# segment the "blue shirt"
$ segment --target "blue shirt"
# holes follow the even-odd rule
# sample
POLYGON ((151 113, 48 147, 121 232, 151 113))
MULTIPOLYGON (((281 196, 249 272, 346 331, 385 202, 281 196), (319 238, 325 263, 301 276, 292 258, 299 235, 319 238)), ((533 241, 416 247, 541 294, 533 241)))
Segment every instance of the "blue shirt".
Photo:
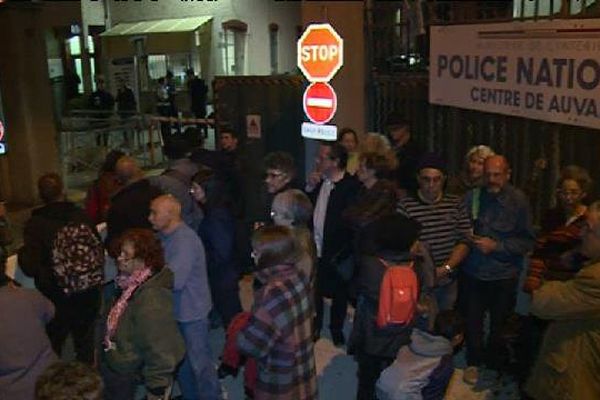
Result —
POLYGON ((465 198, 467 210, 472 211, 474 193, 479 192, 479 212, 473 223, 474 235, 489 237, 497 242, 497 249, 486 255, 479 250, 475 245, 471 245, 470 252, 463 265, 464 272, 477 279, 488 281, 517 278, 523 263, 524 256, 532 250, 535 242, 528 202, 524 194, 508 183, 499 193, 490 193, 485 188, 469 191, 465 198))
POLYGON ((205 253, 202 241, 192 229, 182 222, 174 231, 168 234, 158 233, 165 252, 166 263, 174 274, 174 311, 175 319, 179 322, 188 322, 206 318, 212 307, 212 301, 207 276, 205 253))

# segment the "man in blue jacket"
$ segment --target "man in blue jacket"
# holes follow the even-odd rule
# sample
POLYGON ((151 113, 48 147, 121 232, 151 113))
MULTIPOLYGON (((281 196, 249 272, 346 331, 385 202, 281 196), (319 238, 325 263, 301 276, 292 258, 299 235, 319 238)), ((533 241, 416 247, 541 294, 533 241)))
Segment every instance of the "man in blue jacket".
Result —
POLYGON ((474 230, 470 243, 471 250, 463 265, 463 270, 466 276, 466 318, 467 368, 464 374, 464 381, 470 384, 477 383, 479 376, 479 368, 484 361, 483 326, 485 312, 488 311, 490 316, 490 329, 485 360, 488 368, 498 371, 502 366, 504 355, 501 333, 514 307, 517 283, 525 254, 533 249, 534 239, 528 202, 524 194, 509 183, 511 171, 508 163, 504 156, 496 155, 486 159, 484 169, 486 184, 484 188, 471 190, 466 196, 467 210, 471 210, 474 230))
POLYGON ((181 205, 173 195, 163 195, 158 197, 151 203, 149 221, 158 233, 165 252, 166 265, 174 272, 174 314, 186 346, 186 354, 183 362, 179 369, 178 380, 184 399, 220 399, 220 390, 217 375, 211 357, 208 339, 209 322, 208 315, 212 307, 212 302, 208 282, 204 247, 199 237, 181 218, 181 205))

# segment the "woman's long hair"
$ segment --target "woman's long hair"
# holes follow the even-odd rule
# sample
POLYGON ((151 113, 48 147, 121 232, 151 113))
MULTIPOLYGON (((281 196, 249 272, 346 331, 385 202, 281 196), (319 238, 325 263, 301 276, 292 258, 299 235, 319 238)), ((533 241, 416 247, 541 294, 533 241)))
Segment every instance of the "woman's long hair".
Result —
POLYGON ((300 249, 292 229, 286 226, 270 225, 261 228, 255 231, 252 238, 252 248, 258 255, 256 269, 260 270, 283 264, 296 264, 300 258, 300 249))
POLYGON ((204 190, 206 197, 206 202, 203 206, 203 208, 216 208, 220 207, 231 208, 232 203, 229 189, 223 179, 220 178, 213 169, 205 166, 201 166, 198 172, 193 176, 192 181, 200 185, 204 190))

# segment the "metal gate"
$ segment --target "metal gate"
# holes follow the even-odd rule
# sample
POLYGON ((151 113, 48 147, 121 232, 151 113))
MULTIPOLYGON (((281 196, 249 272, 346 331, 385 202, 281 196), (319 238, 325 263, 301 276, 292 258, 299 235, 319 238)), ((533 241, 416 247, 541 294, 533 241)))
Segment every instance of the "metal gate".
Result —
MULTIPOLYGON (((507 157, 512 167, 512 182, 529 194, 536 221, 541 211, 554 204, 555 185, 560 169, 566 165, 575 164, 587 169, 596 182, 600 182, 600 169, 596 166, 600 155, 600 130, 591 129, 503 115, 429 104, 427 96, 428 91, 427 74, 414 74, 400 76, 387 76, 375 77, 371 87, 373 100, 370 122, 371 130, 382 132, 386 115, 391 111, 398 111, 411 121, 414 138, 426 149, 440 153, 447 159, 450 173, 457 173, 462 167, 465 154, 472 145, 485 144, 507 157)), ((596 191, 588 197, 595 200, 596 191)))

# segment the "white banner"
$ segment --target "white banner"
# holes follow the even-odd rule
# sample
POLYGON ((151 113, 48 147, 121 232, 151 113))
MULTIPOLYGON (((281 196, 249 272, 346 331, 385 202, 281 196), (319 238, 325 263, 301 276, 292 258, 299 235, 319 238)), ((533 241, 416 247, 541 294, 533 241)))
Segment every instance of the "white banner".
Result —
POLYGON ((133 91, 139 108, 139 97, 135 64, 134 57, 126 57, 128 58, 111 59, 110 66, 110 73, 109 77, 110 81, 110 90, 116 98, 120 83, 125 83, 133 91))
POLYGON ((431 26, 430 69, 430 84, 429 95, 430 103, 477 110, 600 129, 600 19, 581 20, 558 20, 539 22, 517 22, 479 25, 431 26))

